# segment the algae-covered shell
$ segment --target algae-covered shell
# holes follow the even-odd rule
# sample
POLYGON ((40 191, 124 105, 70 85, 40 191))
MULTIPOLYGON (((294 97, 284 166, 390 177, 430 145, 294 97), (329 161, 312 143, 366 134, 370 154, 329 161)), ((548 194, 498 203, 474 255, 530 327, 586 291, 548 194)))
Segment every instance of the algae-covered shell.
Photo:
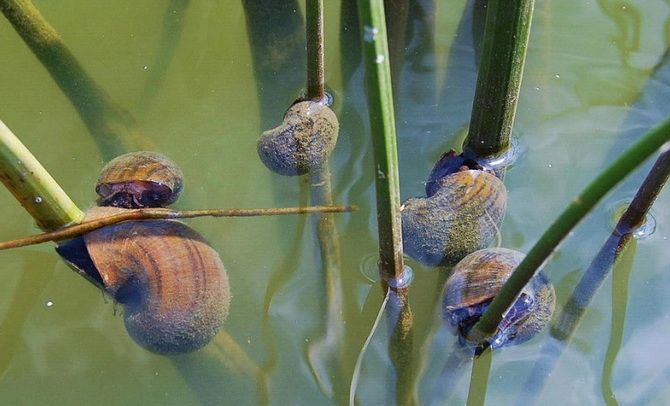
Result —
MULTIPOLYGON (((138 344, 154 353, 169 354, 190 352, 200 348, 209 342, 220 329, 227 316, 231 296, 227 274, 218 253, 196 232, 181 222, 169 220, 147 220, 122 222, 93 231, 83 236, 83 240, 90 264, 72 257, 73 250, 59 246, 59 252, 75 266, 77 270, 124 306, 123 316, 127 331, 138 344)), ((115 208, 101 207, 87 211, 87 219, 124 210, 115 208)))
POLYGON ((285 114, 282 124, 277 127, 262 133, 257 145, 257 152, 262 162, 272 171, 282 175, 292 176, 306 174, 310 169, 319 167, 325 163, 335 147, 338 135, 339 125, 337 118, 332 110, 324 104, 316 101, 301 101, 291 106, 285 114))
POLYGON ((96 193, 100 196, 98 205, 128 208, 155 207, 163 207, 175 202, 183 190, 183 174, 179 167, 164 155, 148 151, 140 151, 125 154, 115 158, 105 165, 99 176, 96 187, 96 193))
POLYGON ((402 226, 404 250, 409 256, 426 265, 432 266, 454 264, 470 253, 486 247, 495 239, 506 209, 507 195, 505 186, 499 179, 489 173, 477 170, 463 170, 439 179, 439 188, 430 198, 409 198, 402 206, 402 226))
MULTIPOLYGON (((453 331, 463 339, 486 309, 491 301, 499 292, 516 267, 521 263, 525 255, 519 252, 504 248, 490 248, 474 252, 462 259, 453 269, 445 284, 443 302, 444 317, 453 331)), ((544 328, 549 322, 555 306, 555 294, 553 286, 544 275, 540 272, 525 286, 518 299, 506 314, 498 327, 498 331, 490 341, 493 348, 517 344, 527 341, 544 328)))

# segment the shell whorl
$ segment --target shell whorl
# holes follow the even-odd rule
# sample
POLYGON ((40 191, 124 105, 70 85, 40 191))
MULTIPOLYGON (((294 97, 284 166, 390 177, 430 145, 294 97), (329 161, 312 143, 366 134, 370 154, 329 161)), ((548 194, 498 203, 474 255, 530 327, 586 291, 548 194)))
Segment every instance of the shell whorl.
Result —
POLYGON ((218 253, 197 233, 183 223, 169 220, 126 221, 85 234, 84 239, 89 254, 100 276, 104 290, 124 306, 124 321, 130 335, 141 345, 151 351, 163 354, 190 352, 204 346, 219 330, 227 315, 231 296, 226 272, 218 253))
POLYGON ((470 253, 486 247, 495 239, 506 209, 507 195, 505 186, 498 178, 489 173, 477 170, 464 170, 439 179, 439 189, 429 198, 410 198, 404 203, 402 211, 402 224, 404 248, 408 255, 426 265, 432 266, 454 264, 470 253))

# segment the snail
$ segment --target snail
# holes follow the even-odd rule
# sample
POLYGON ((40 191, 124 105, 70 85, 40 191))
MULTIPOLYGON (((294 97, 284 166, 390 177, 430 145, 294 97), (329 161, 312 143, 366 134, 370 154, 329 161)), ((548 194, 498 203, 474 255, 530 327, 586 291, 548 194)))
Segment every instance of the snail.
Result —
MULTIPOLYGON (((443 302, 443 316, 448 325, 459 337, 461 344, 465 344, 465 337, 484 312, 494 297, 500 290, 513 271, 521 262, 526 255, 519 252, 504 248, 490 248, 473 252, 461 260, 454 268, 445 284, 443 302)), ((541 271, 534 276, 498 326, 498 330, 490 341, 491 348, 496 348, 523 343, 531 338, 548 324, 555 306, 555 292, 553 286, 541 271)))
POLYGON ((507 197, 506 189, 502 181, 490 173, 482 170, 469 169, 466 165, 455 172, 432 181, 427 198, 410 198, 402 206, 402 229, 404 250, 409 256, 426 265, 431 266, 454 264, 470 253, 486 247, 494 240, 505 213, 507 197))
MULTIPOLYGON (((124 308, 124 322, 129 335, 142 347, 159 354, 173 354, 195 351, 209 342, 220 329, 227 316, 231 295, 226 271, 218 254, 199 234, 183 223, 172 220, 144 220, 123 222, 104 227, 60 244, 56 250, 78 273, 108 294, 124 308)), ((155 157, 162 158, 157 154, 143 152, 125 155, 110 162, 101 175, 101 179, 123 179, 127 185, 135 184, 129 168, 121 163, 138 163, 140 184, 148 183, 147 179, 156 179, 155 174, 180 175, 181 171, 168 161, 168 167, 160 168, 155 157), (124 175, 115 177, 111 173, 115 170, 124 175)), ((128 204, 129 208, 109 207, 95 207, 87 210, 85 221, 118 213, 133 207, 143 199, 131 194, 139 190, 131 186, 123 186, 118 190, 127 197, 114 200, 115 204, 128 204)), ((168 184, 175 190, 181 190, 181 178, 168 184)), ((173 200, 177 197, 168 197, 166 202, 173 200)))
POLYGON ((338 136, 339 126, 337 118, 332 110, 322 102, 306 100, 297 102, 290 107, 285 114, 281 125, 262 133, 257 145, 257 152, 262 162, 272 171, 282 175, 293 176, 306 174, 313 168, 317 168, 324 164, 334 149, 338 136))
POLYGON ((140 151, 125 154, 115 158, 105 165, 101 172, 96 185, 96 191, 99 196, 99 205, 129 208, 156 207, 164 207, 176 201, 183 190, 183 175, 179 167, 163 155, 154 152, 140 151))

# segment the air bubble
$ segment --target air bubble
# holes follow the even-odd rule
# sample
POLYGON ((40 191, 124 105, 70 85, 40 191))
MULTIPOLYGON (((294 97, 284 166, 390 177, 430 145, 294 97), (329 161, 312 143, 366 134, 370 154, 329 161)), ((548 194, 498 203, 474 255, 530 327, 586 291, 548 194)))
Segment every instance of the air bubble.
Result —
POLYGON ((43 202, 43 199, 39 196, 38 196, 34 198, 34 202, 37 204, 39 204, 43 202))
POLYGON ((51 301, 47 301, 45 304, 45 306, 48 308, 50 308, 55 304, 51 301))

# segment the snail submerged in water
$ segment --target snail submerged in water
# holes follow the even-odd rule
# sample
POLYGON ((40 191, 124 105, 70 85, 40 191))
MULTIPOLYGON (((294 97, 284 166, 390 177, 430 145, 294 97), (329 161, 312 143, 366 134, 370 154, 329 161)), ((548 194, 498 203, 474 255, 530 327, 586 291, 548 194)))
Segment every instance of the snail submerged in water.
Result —
MULTIPOLYGON (((479 319, 515 268, 521 263, 525 255, 519 252, 504 248, 490 248, 477 251, 468 255, 455 266, 445 284, 443 303, 443 315, 446 322, 453 332, 458 335, 461 344, 465 344, 465 338, 470 330, 479 319)), ((538 272, 531 280, 502 320, 495 335, 490 340, 490 344, 493 349, 511 345, 515 345, 525 342, 547 326, 555 307, 555 292, 553 286, 542 272, 538 272)))
POLYGON ((158 153, 147 151, 140 151, 125 154, 115 158, 105 165, 101 172, 96 185, 96 191, 99 196, 99 205, 127 208, 158 207, 164 207, 175 202, 181 194, 183 187, 183 175, 181 169, 168 158, 158 153))
POLYGON ((426 184, 427 198, 410 198, 402 206, 402 226, 404 250, 410 256, 425 265, 433 266, 454 264, 470 253, 487 247, 495 238, 505 213, 507 200, 507 193, 503 182, 490 172, 483 169, 472 169, 477 167, 475 161, 469 162, 450 152, 444 155, 435 166, 426 184))
POLYGON ((339 125, 337 118, 332 110, 324 102, 307 100, 297 102, 290 107, 285 114, 282 124, 261 134, 257 146, 257 152, 262 162, 272 171, 281 175, 292 176, 307 174, 312 168, 318 168, 327 161, 335 146, 338 137, 339 125))
MULTIPOLYGON (((60 244, 56 250, 75 270, 124 306, 124 320, 128 333, 142 347, 159 354, 173 354, 195 351, 208 343, 220 329, 227 316, 231 297, 228 279, 224 266, 218 254, 199 234, 183 223, 172 220, 144 220, 123 222, 107 226, 60 244)), ((121 169, 127 182, 132 183, 132 164, 137 161, 141 180, 146 180, 146 157, 134 152, 134 159, 125 160, 121 169)), ((122 212, 128 208, 110 207, 96 207, 87 211, 85 221, 122 212)), ((177 171, 156 169, 154 173, 177 174, 177 171)), ((135 196, 116 201, 135 201, 135 196)), ((123 193, 136 190, 125 188, 123 193)), ((177 199, 169 196, 167 201, 177 199)), ((110 170, 107 166, 102 174, 110 170)))

